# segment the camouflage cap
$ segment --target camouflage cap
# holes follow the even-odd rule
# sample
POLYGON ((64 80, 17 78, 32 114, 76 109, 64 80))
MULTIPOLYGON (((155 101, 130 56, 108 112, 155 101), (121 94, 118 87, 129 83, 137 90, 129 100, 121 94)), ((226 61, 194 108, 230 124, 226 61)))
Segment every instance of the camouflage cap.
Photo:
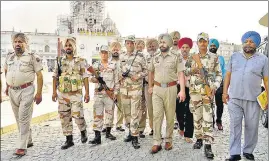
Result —
POLYGON ((135 42, 135 36, 134 35, 130 35, 126 37, 125 41, 130 41, 135 42))
POLYGON ((198 34, 197 41, 201 40, 199 39, 205 39, 203 40, 209 41, 209 35, 206 33, 202 32, 198 34))
POLYGON ((109 50, 108 46, 106 45, 102 45, 100 49, 100 51, 104 51, 108 52, 109 50))

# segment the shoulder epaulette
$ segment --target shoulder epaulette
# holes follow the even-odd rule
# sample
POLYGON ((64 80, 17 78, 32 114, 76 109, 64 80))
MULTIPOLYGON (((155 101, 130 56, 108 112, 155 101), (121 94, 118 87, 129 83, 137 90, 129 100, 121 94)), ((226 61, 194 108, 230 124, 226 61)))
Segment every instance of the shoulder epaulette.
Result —
POLYGON ((8 52, 7 56, 8 55, 14 54, 14 52, 8 52))

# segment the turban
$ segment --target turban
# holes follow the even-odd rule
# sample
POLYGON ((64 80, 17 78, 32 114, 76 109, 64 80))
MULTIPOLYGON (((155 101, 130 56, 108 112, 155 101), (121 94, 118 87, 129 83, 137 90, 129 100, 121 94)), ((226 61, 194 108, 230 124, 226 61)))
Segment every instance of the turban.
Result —
POLYGON ((73 49, 74 56, 75 55, 77 55, 76 44, 76 39, 74 38, 68 38, 64 41, 63 46, 64 47, 66 46, 64 45, 68 42, 72 45, 73 49))
POLYGON ((209 46, 213 44, 215 45, 218 50, 219 46, 219 43, 217 39, 210 39, 209 42, 209 46))
POLYGON ((200 39, 205 39, 203 40, 209 41, 209 35, 207 33, 201 32, 203 33, 199 33, 197 39, 198 42, 200 39))
POLYGON ((142 40, 137 40, 136 43, 136 45, 143 44, 145 47, 145 42, 142 40))
POLYGON ((260 44, 261 40, 261 36, 259 35, 260 34, 254 31, 249 31, 247 32, 243 35, 241 39, 242 43, 246 43, 245 42, 249 37, 255 44, 257 48, 260 44))
POLYGON ((185 44, 187 44, 191 49, 193 45, 193 43, 192 39, 185 37, 186 38, 181 38, 178 42, 178 47, 180 48, 185 44))
POLYGON ((158 41, 155 39, 148 39, 146 43, 146 45, 147 49, 150 45, 153 45, 157 47, 158 49, 159 46, 158 41))
POLYGON ((159 40, 164 40, 170 48, 171 46, 172 48, 173 42, 172 37, 168 34, 160 34, 158 38, 159 43, 161 41, 159 40))
POLYGON ((110 45, 110 49, 113 50, 115 48, 121 49, 121 44, 119 42, 115 41, 114 43, 113 41, 110 45))
POLYGON ((174 31, 170 33, 170 35, 171 37, 176 39, 180 39, 181 36, 179 32, 178 31, 174 31))

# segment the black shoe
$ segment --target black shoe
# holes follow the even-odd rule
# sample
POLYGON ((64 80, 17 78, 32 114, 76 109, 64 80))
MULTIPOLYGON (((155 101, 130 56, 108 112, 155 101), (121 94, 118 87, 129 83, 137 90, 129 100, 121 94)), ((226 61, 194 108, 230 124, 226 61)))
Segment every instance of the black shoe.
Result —
POLYGON ((122 132, 126 130, 124 129, 120 126, 116 128, 117 131, 121 131, 122 132))
POLYGON ((67 136, 66 135, 66 140, 65 144, 61 146, 61 148, 62 150, 67 149, 72 146, 74 145, 73 140, 73 136, 71 135, 67 136))
POLYGON ((139 133, 139 137, 141 138, 145 138, 145 136, 141 130, 139 133))
POLYGON ((236 161, 241 160, 241 156, 239 155, 231 155, 230 158, 225 160, 226 161, 236 161))
POLYGON ((104 129, 100 132, 105 133, 106 133, 106 128, 103 128, 104 129))
POLYGON ((132 144, 135 149, 141 148, 140 147, 140 145, 138 141, 138 137, 136 136, 132 136, 132 144))
POLYGON ((150 130, 152 131, 148 134, 151 136, 153 135, 153 130, 150 130))
POLYGON ((132 141, 132 138, 130 129, 129 128, 129 133, 125 139, 124 138, 124 142, 128 142, 132 141))
POLYGON ((81 131, 81 141, 82 143, 86 143, 88 139, 87 135, 87 131, 85 130, 83 131, 81 131))
POLYGON ((211 146, 210 144, 205 144, 204 149, 205 156, 210 159, 214 158, 214 155, 212 151, 211 146))
POLYGON ((111 134, 111 127, 107 127, 106 132, 106 138, 110 139, 111 140, 116 140, 116 137, 111 134))
POLYGON ((33 146, 33 143, 28 143, 27 146, 27 148, 29 148, 33 146))
POLYGON ((96 144, 94 145, 101 144, 101 135, 100 131, 94 131, 95 133, 95 138, 94 139, 89 141, 88 143, 91 144, 96 144))
POLYGON ((254 155, 252 154, 247 153, 243 153, 243 155, 246 159, 250 160, 254 160, 254 155))
POLYGON ((196 143, 193 145, 193 149, 200 149, 203 145, 203 140, 201 139, 197 139, 196 143))
POLYGON ((176 123, 175 122, 174 127, 175 130, 178 129, 178 123, 176 123))
POLYGON ((124 140, 124 142, 128 142, 132 141, 132 136, 130 134, 128 135, 127 136, 124 140))

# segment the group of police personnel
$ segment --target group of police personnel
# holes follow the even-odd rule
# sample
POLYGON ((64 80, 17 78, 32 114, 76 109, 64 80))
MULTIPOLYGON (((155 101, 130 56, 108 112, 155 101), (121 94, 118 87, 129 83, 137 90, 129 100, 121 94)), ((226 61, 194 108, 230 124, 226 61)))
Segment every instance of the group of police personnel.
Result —
MULTIPOLYGON (((246 130, 248 138, 245 142, 243 154, 247 159, 254 159, 253 151, 256 145, 258 136, 258 118, 256 114, 260 107, 252 98, 259 94, 257 87, 245 79, 250 77, 258 83, 263 79, 267 91, 268 68, 268 58, 260 54, 256 50, 260 43, 260 36, 257 32, 251 31, 244 34, 242 38, 243 52, 239 53, 234 53, 229 61, 225 72, 225 62, 223 57, 218 55, 219 42, 215 39, 209 39, 208 34, 203 32, 198 34, 197 41, 199 52, 194 54, 189 54, 193 44, 192 39, 186 37, 182 38, 177 30, 169 34, 165 33, 159 35, 158 39, 138 40, 132 35, 126 37, 125 42, 126 51, 122 52, 121 44, 116 41, 111 43, 110 46, 102 45, 100 51, 101 60, 89 65, 85 59, 77 55, 76 38, 67 38, 63 43, 64 56, 58 56, 53 75, 53 89, 52 100, 59 103, 58 111, 61 122, 63 134, 66 138, 66 142, 62 145, 61 149, 66 149, 74 145, 73 138, 73 128, 72 119, 73 117, 81 133, 81 142, 86 143, 88 139, 86 123, 83 112, 83 102, 88 103, 90 99, 89 94, 89 82, 95 83, 93 113, 93 128, 95 136, 88 144, 96 145, 101 144, 101 133, 106 132, 105 137, 111 140, 117 140, 111 132, 114 119, 114 110, 117 110, 116 130, 123 131, 123 119, 128 132, 124 142, 131 142, 135 149, 140 148, 139 139, 145 137, 144 133, 147 116, 149 120, 149 125, 151 129, 149 135, 153 135, 153 145, 151 149, 152 154, 159 152, 162 148, 162 139, 165 143, 164 150, 172 150, 173 133, 174 125, 178 125, 179 133, 188 143, 192 143, 193 132, 196 138, 193 148, 200 149, 204 144, 204 153, 207 158, 214 158, 211 146, 214 140, 213 135, 214 119, 214 97, 217 107, 217 116, 216 123, 219 130, 223 130, 221 118, 223 111, 223 104, 229 100, 230 126, 230 155, 229 161, 241 160, 241 147, 242 119, 243 115, 239 117, 236 112, 242 112, 249 117, 245 117, 246 127, 256 129, 251 131, 246 130), (227 91, 230 85, 230 92, 235 92, 242 85, 250 85, 252 96, 236 95, 227 91), (239 58, 250 64, 260 61, 259 65, 249 65, 245 72, 245 66, 240 65, 239 58), (164 114, 166 126, 165 138, 162 138, 162 129, 164 114), (147 52, 144 52, 145 46, 147 52), (241 82, 243 78, 245 82, 241 82)), ((37 54, 29 52, 28 40, 25 34, 17 33, 12 37, 14 52, 8 54, 4 66, 7 87, 5 92, 9 97, 17 122, 19 133, 18 146, 14 155, 21 156, 26 155, 26 149, 33 146, 30 124, 32 117, 34 100, 38 105, 42 100, 42 88, 43 84, 42 67, 42 61, 37 54), (34 96, 36 86, 34 85, 35 75, 37 76, 37 92, 34 96)))

